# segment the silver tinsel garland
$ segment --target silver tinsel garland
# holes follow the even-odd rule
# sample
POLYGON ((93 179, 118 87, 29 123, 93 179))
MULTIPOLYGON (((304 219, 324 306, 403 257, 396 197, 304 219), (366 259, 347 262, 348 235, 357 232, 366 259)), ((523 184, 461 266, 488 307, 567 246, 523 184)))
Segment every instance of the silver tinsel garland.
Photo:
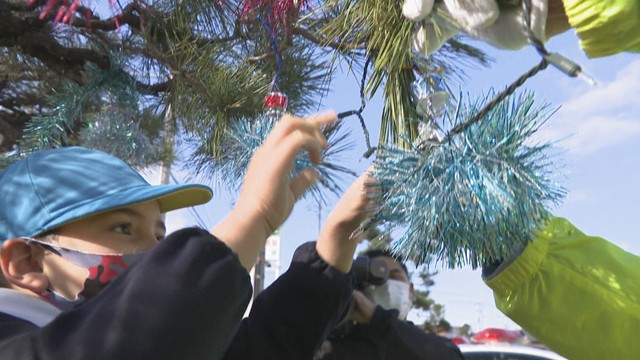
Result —
POLYGON ((140 126, 140 114, 135 109, 117 108, 117 111, 105 112, 98 116, 88 117, 87 125, 79 134, 80 145, 109 153, 121 159, 134 168, 141 168, 160 161, 162 147, 160 138, 151 139, 140 126))
MULTIPOLYGON (((458 134, 436 138, 432 136, 438 131, 433 125, 422 123, 423 132, 432 138, 417 139, 410 150, 391 146, 381 146, 376 157, 374 174, 376 191, 379 195, 374 219, 400 229, 403 234, 391 244, 391 250, 406 259, 413 259, 417 264, 440 262, 451 268, 469 265, 476 268, 485 262, 506 257, 515 249, 522 248, 531 238, 532 233, 548 216, 547 206, 557 203, 566 195, 564 189, 553 180, 554 170, 548 152, 550 143, 535 144, 532 138, 550 114, 546 106, 534 107, 533 94, 524 94, 499 103, 482 119, 458 134)), ((452 127, 466 120, 483 105, 486 99, 464 108, 458 107, 451 119, 452 127)))

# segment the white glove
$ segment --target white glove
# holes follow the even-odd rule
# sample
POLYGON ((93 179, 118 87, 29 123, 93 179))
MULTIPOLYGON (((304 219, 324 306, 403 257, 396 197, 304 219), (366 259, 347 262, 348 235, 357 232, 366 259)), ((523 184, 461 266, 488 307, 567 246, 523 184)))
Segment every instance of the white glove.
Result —
MULTIPOLYGON (((458 27, 463 30, 478 29, 484 28, 489 26, 499 17, 500 13, 496 0, 444 0, 444 11, 451 17, 451 21, 458 24, 458 27)), ((445 17, 448 15, 441 15, 445 17)))
MULTIPOLYGON (((527 33, 524 28, 523 7, 519 6, 515 8, 499 9, 497 2, 493 0, 444 0, 434 3, 434 0, 405 0, 402 10, 405 17, 421 23, 414 32, 412 44, 415 51, 422 53, 428 56, 437 50, 450 38, 460 31, 486 42, 496 47, 506 49, 518 49, 528 44, 527 33)), ((547 0, 531 0, 532 7, 530 16, 531 30, 540 41, 546 41, 545 30, 547 11, 547 0)))
MULTIPOLYGON (((515 50, 523 47, 529 44, 527 33, 525 30, 524 15, 524 8, 521 6, 500 10, 500 14, 494 22, 488 26, 482 28, 478 27, 474 28, 463 28, 464 32, 471 36, 486 42, 498 48, 515 50)), ((530 23, 531 29, 536 38, 543 42, 547 41, 545 33, 548 7, 548 0, 531 0, 530 23)))
POLYGON ((403 15, 408 19, 414 21, 421 21, 431 13, 434 5, 434 0, 405 0, 402 9, 403 15))
POLYGON ((415 29, 412 38, 412 46, 415 51, 428 56, 436 51, 448 40, 460 31, 458 27, 445 19, 440 19, 437 21, 429 17, 422 20, 419 27, 415 29))

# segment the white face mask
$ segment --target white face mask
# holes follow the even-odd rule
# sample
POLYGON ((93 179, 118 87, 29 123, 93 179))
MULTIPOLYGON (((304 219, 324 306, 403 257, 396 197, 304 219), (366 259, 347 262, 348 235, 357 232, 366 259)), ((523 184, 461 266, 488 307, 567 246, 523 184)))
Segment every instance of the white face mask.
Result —
POLYGON ((395 309, 399 311, 398 319, 405 320, 412 305, 410 297, 410 288, 409 284, 396 280, 389 279, 382 285, 377 286, 371 285, 362 291, 365 295, 365 296, 378 305, 387 310, 395 309))

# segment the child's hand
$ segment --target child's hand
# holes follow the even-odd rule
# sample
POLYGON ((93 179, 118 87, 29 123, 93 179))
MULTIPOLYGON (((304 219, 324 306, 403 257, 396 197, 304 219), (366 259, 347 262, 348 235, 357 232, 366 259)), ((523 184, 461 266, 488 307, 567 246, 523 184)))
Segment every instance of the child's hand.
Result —
POLYGON ((289 175, 293 168, 297 154, 304 149, 309 153, 309 159, 316 164, 320 162, 323 150, 328 146, 327 141, 320 127, 337 119, 335 113, 329 113, 302 119, 287 114, 281 119, 268 136, 262 146, 256 150, 250 162, 238 202, 238 207, 242 207, 249 212, 255 212, 257 217, 263 221, 267 236, 274 232, 288 217, 295 203, 315 181, 318 175, 312 168, 306 169, 292 180, 289 175))
POLYGON ((337 116, 333 112, 313 116, 303 119, 290 115, 284 115, 266 138, 264 144, 256 150, 249 164, 236 206, 232 211, 212 232, 216 236, 227 244, 237 255, 245 268, 250 269, 256 260, 259 251, 267 237, 280 227, 290 214, 295 203, 315 181, 318 176, 314 169, 306 169, 293 179, 288 176, 294 167, 296 156, 303 150, 307 151, 311 162, 318 163, 321 159, 322 151, 329 145, 320 127, 336 120, 337 116))
POLYGON ((349 271, 351 267, 355 250, 359 239, 351 237, 353 233, 358 227, 370 214, 365 211, 366 206, 370 201, 367 196, 365 183, 369 178, 369 172, 368 170, 357 179, 354 182, 342 197, 327 219, 321 231, 316 244, 316 248, 319 255, 325 262, 337 269, 345 273, 349 271))

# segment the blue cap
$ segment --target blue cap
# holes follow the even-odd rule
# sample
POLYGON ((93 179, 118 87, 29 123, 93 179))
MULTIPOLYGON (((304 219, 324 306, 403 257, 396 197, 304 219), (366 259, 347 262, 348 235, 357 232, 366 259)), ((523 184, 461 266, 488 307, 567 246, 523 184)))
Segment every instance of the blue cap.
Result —
POLYGON ((152 186, 137 172, 121 160, 105 153, 80 147, 64 147, 35 153, 5 169, 0 175, 0 243, 7 239, 21 237, 32 237, 65 224, 100 213, 155 199, 159 202, 161 212, 206 203, 212 198, 212 189, 203 185, 162 185, 152 186))

